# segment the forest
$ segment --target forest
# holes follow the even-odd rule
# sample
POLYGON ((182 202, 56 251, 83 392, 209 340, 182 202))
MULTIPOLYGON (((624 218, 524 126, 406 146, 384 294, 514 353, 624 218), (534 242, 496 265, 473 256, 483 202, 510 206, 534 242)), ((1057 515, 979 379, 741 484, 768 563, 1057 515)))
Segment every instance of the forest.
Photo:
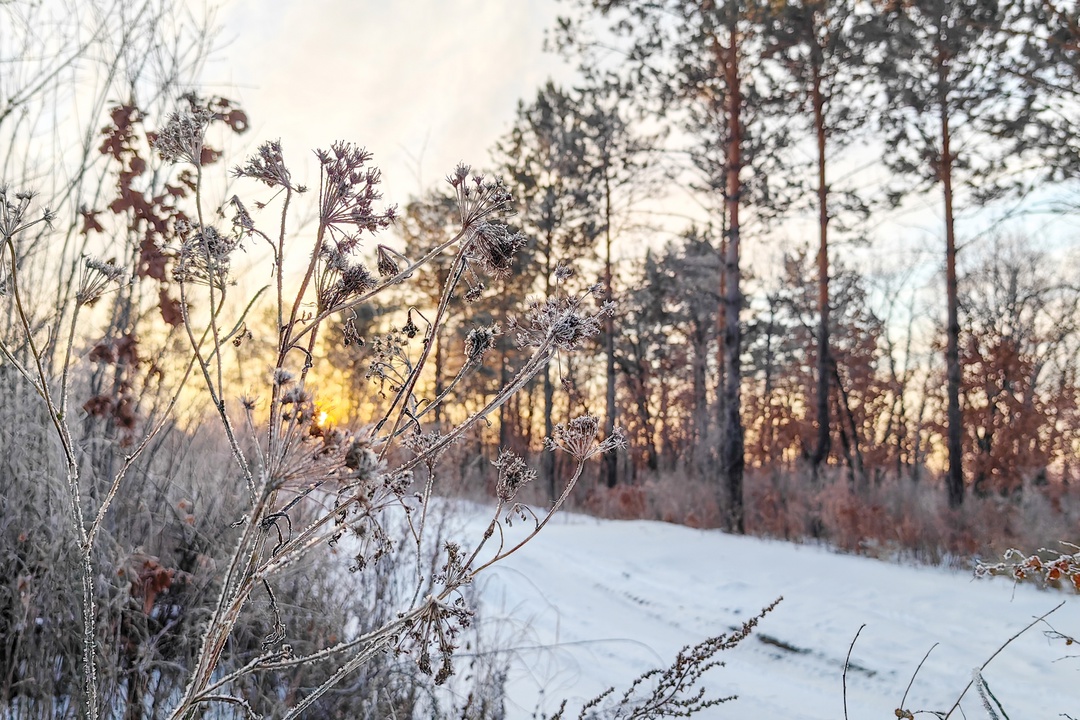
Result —
MULTIPOLYGON (((520 104, 516 121, 492 154, 522 207, 511 223, 528 238, 520 253, 539 269, 538 278, 501 278, 497 293, 471 306, 456 325, 460 344, 473 318, 491 318, 556 289, 559 266, 574 268, 566 288, 598 282, 617 310, 586 354, 569 357, 512 399, 477 448, 501 446, 534 453, 559 415, 577 407, 602 408, 606 433, 623 426, 629 447, 606 456, 584 503, 601 513, 640 515, 787 537, 823 536, 846 545, 872 539, 934 554, 933 545, 968 554, 1011 542, 1053 543, 1056 536, 1023 537, 1040 513, 1062 514, 1060 532, 1074 523, 1077 451, 1077 257, 1068 219, 1075 206, 1076 28, 1070 7, 1045 2, 977 3, 658 3, 572 3, 548 40, 580 66, 583 82, 571 89, 549 84, 520 104), (915 227, 893 223, 914 205, 925 219, 915 227)), ((400 227, 408 247, 423 247, 453 222, 454 206, 438 191, 406 206, 400 227)), ((462 397, 492 395, 518 365, 512 337, 500 338, 497 376, 476 376, 462 397)), ((431 381, 439 395, 461 360, 441 362, 439 339, 431 381)), ((555 498, 555 464, 539 456, 541 482, 555 498)))
MULTIPOLYGON (((412 197, 383 197, 378 149, 332 138, 312 153, 254 133, 244 102, 201 85, 216 40, 214 18, 173 0, 8 0, 0 3, 0 379, 6 401, 0 408, 0 718, 504 717, 506 666, 473 648, 482 643, 475 580, 530 543, 565 508, 606 518, 645 519, 804 543, 885 559, 955 566, 1080 591, 1080 467, 1080 259, 1072 229, 1080 164, 1080 10, 1065 0, 562 0, 546 48, 576 68, 576 82, 529 89, 488 157, 444 169, 445 180, 412 197), (476 504, 465 538, 451 498, 476 504), (315 169, 307 185, 296 179, 305 160, 315 169)), ((705 672, 764 621, 776 604, 618 692, 583 704, 580 717, 684 717, 719 704, 697 691, 705 672)))

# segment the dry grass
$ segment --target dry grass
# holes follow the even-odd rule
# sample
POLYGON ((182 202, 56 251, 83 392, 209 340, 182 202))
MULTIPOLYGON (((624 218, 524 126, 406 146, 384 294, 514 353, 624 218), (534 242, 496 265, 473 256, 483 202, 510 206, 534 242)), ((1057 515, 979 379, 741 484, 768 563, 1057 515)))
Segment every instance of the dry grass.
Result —
MULTIPOLYGON (((854 489, 843 475, 825 476, 817 485, 806 475, 781 472, 748 474, 745 487, 746 523, 748 534, 794 541, 823 541, 841 550, 880 557, 912 559, 921 562, 969 566, 972 558, 998 558, 1009 548, 1059 547, 1062 541, 1075 540, 1076 529, 1080 524, 1080 489, 1057 485, 1045 486, 1027 485, 1017 497, 969 495, 961 509, 949 509, 943 491, 934 481, 917 482, 892 476, 854 489)), ((720 527, 722 512, 714 484, 674 473, 653 476, 638 484, 590 488, 579 500, 578 508, 601 517, 624 519, 646 518, 696 527, 720 527)))
MULTIPOLYGON (((126 490, 117 500, 102 533, 95 561, 100 580, 97 584, 102 660, 99 675, 102 703, 121 718, 163 718, 179 693, 200 646, 201 624, 217 590, 222 566, 228 561, 237 510, 246 501, 243 486, 230 480, 228 466, 210 461, 228 452, 226 441, 209 426, 186 432, 175 427, 163 435, 130 475, 126 490)), ((71 604, 71 588, 78 588, 80 568, 68 550, 71 532, 63 513, 63 468, 54 468, 53 439, 37 404, 13 402, 0 406, 0 706, 3 718, 78 718, 78 707, 62 700, 80 682, 77 663, 80 651, 77 608, 71 604)), ((295 654, 308 654, 387 624, 412 591, 412 563, 382 562, 363 573, 347 574, 347 543, 284 572, 272 588, 280 620, 289 633, 285 640, 295 654)), ((456 717, 464 704, 488 714, 501 706, 498 668, 477 665, 468 681, 438 694, 408 656, 391 653, 375 657, 339 688, 324 695, 312 711, 317 717, 456 717)), ((333 665, 324 663, 249 678, 237 691, 251 706, 273 706, 319 684, 333 665)), ((261 652, 265 638, 276 631, 267 593, 257 595, 234 630, 232 652, 221 670, 232 671, 261 652)), ((451 519, 433 516, 427 551, 434 554, 451 519)), ((18 383, 3 386, 8 398, 22 397, 18 383)), ((406 540, 405 525, 397 528, 398 542, 406 540)))

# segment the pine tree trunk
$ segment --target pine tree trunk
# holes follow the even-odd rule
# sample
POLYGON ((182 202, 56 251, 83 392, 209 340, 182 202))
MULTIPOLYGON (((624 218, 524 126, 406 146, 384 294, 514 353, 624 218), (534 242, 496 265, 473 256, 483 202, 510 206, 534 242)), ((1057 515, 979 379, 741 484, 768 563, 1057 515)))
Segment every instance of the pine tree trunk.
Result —
POLYGON ((728 128, 725 197, 728 219, 727 247, 723 262, 723 273, 725 277, 723 350, 724 360, 723 411, 720 444, 720 469, 727 492, 728 510, 728 530, 740 534, 745 531, 743 502, 744 446, 744 432, 741 420, 741 339, 740 318, 742 303, 740 268, 740 236, 739 211, 741 188, 740 173, 742 166, 741 89, 738 68, 738 28, 731 27, 727 47, 717 48, 722 52, 727 92, 727 122, 728 128))
MULTIPOLYGON (((606 381, 606 406, 605 437, 610 437, 614 432, 616 413, 616 384, 614 319, 610 314, 605 321, 606 381)), ((606 166, 604 170, 605 204, 605 298, 608 302, 613 300, 613 274, 612 270, 611 195, 610 178, 606 166)), ((609 451, 603 455, 603 480, 607 487, 614 487, 617 482, 618 455, 616 451, 609 451)))
MULTIPOLYGON (((510 402, 502 404, 499 409, 499 443, 500 449, 509 449, 510 445, 509 409, 510 402)), ((499 375, 499 388, 506 388, 510 381, 510 374, 507 359, 507 352, 504 339, 499 337, 500 356, 499 375)))
POLYGON ((708 469, 707 465, 709 456, 708 447, 709 408, 707 387, 708 353, 708 328, 695 322, 691 334, 693 355, 692 366, 692 409, 692 444, 690 456, 693 474, 697 477, 704 477, 708 469))
POLYGON ((643 432, 646 438, 645 447, 645 465, 651 472, 659 469, 658 453, 655 440, 656 434, 655 424, 652 419, 648 404, 649 400, 647 389, 642 382, 638 387, 636 402, 643 432))
MULTIPOLYGON (((551 438, 553 434, 553 419, 554 387, 551 377, 551 363, 543 368, 543 403, 544 425, 544 438, 551 438)), ((555 456, 553 452, 546 450, 541 450, 540 479, 541 483, 547 486, 552 502, 556 500, 558 496, 555 481, 555 456)), ((545 297, 551 297, 553 289, 552 284, 552 268, 553 239, 548 235, 547 240, 547 250, 545 260, 545 297)))
POLYGON ((769 309, 768 321, 766 325, 764 355, 764 385, 761 403, 761 428, 758 449, 758 456, 762 463, 770 463, 772 456, 772 449, 775 443, 776 432, 773 423, 773 417, 772 398, 774 386, 775 357, 774 344, 776 340, 776 309, 778 300, 775 295, 769 295, 767 300, 769 309))
POLYGON ((859 434, 851 408, 850 400, 842 381, 836 364, 832 362, 831 367, 838 392, 838 418, 841 429, 847 422, 847 431, 851 438, 845 442, 846 447, 850 442, 850 447, 846 448, 849 453, 849 465, 851 473, 851 483, 853 487, 857 484, 861 487, 866 486, 865 464, 859 442, 859 434))
POLYGON ((962 504, 964 497, 964 484, 962 466, 962 417, 959 398, 961 379, 961 369, 959 355, 959 331, 956 250, 953 205, 951 140, 949 122, 949 107, 946 94, 947 70, 943 56, 938 56, 939 90, 939 106, 942 137, 942 150, 940 173, 944 196, 946 235, 947 334, 946 353, 947 393, 947 430, 948 470, 946 480, 947 495, 950 507, 957 508, 962 504))
MULTIPOLYGON (((676 434, 672 432, 671 411, 671 397, 669 389, 670 383, 661 382, 659 393, 658 424, 660 428, 660 458, 663 462, 662 469, 671 469, 675 467, 680 448, 675 445, 676 434)), ((665 372, 666 368, 662 368, 661 372, 665 372)))
POLYGON ((817 141, 818 163, 819 245, 817 260, 818 278, 818 299, 819 321, 817 332, 817 439, 811 462, 813 478, 817 479, 820 466, 827 457, 830 449, 829 385, 829 283, 827 186, 826 181, 826 139, 824 113, 824 99, 821 89, 820 69, 816 64, 813 68, 812 100, 817 141))
MULTIPOLYGON (((619 359, 619 366, 626 379, 626 387, 636 409, 636 418, 641 430, 634 435, 642 445, 641 451, 644 467, 651 471, 659 469, 656 426, 649 405, 650 400, 649 383, 650 368, 641 359, 640 347, 634 347, 633 363, 626 355, 619 359)), ((631 461, 627 469, 631 472, 636 471, 635 462, 631 461)))
POLYGON ((727 276, 724 264, 727 255, 728 239, 728 223, 727 208, 725 207, 723 213, 722 233, 719 251, 719 287, 716 338, 717 354, 716 363, 717 367, 716 398, 716 426, 719 428, 724 426, 725 402, 724 391, 726 374, 725 357, 725 337, 726 319, 724 310, 727 293, 727 276))

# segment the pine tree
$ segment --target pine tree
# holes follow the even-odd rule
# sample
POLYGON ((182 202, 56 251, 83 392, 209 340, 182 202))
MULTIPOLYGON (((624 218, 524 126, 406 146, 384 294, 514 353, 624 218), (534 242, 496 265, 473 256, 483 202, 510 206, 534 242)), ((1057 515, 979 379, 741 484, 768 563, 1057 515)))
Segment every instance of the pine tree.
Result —
POLYGON ((1003 193, 1002 174, 1015 149, 1005 139, 1021 137, 1030 110, 1031 88, 1015 81, 1007 68, 1017 59, 1003 30, 1006 13, 996 0, 907 0, 900 2, 891 1, 881 8, 878 24, 866 26, 866 40, 880 43, 878 73, 885 93, 881 122, 885 135, 885 162, 891 170, 912 180, 907 186, 893 188, 892 197, 898 201, 905 192, 940 187, 944 211, 946 295, 947 446, 949 459, 946 486, 950 505, 957 508, 963 501, 962 437, 960 339, 957 270, 956 200, 962 189, 977 186, 981 201, 1003 193))
MULTIPOLYGON (((530 239, 527 249, 534 257, 538 272, 536 291, 548 298, 556 293, 559 281, 556 271, 586 254, 598 235, 598 221, 591 203, 594 197, 587 157, 587 138, 582 117, 577 113, 574 97, 549 82, 529 105, 520 104, 515 125, 498 146, 499 161, 509 186, 520 206, 520 212, 515 221, 530 239)), ((542 373, 544 437, 550 437, 553 431, 555 385, 551 374, 555 371, 550 364, 542 373)), ((540 480, 556 498, 554 455, 546 451, 541 457, 540 480)))
MULTIPOLYGON (((601 246, 598 250, 603 268, 602 275, 607 301, 616 301, 616 276, 613 249, 616 244, 627 241, 635 229, 630 211, 634 204, 654 183, 656 164, 649 161, 649 151, 658 141, 656 136, 642 135, 633 129, 624 109, 625 101, 617 87, 595 85, 574 91, 575 103, 585 137, 585 181, 591 188, 598 216, 597 234, 601 246)), ((606 318, 603 336, 605 361, 605 436, 612 435, 616 425, 616 335, 613 315, 606 318)), ((612 452, 603 456, 602 481, 609 487, 614 487, 617 481, 618 453, 612 452)))
POLYGON ((778 86, 775 96, 786 101, 793 114, 805 118, 805 130, 814 137, 816 185, 813 189, 818 219, 817 284, 816 379, 816 442, 810 455, 811 471, 816 478, 820 466, 828 457, 831 445, 829 401, 832 370, 829 350, 830 304, 829 281, 829 223, 846 210, 863 217, 867 210, 860 197, 852 191, 834 190, 829 184, 827 171, 832 151, 843 148, 864 123, 867 106, 860 94, 865 85, 866 66, 862 45, 855 41, 855 31, 866 19, 854 0, 796 0, 772 5, 767 27, 770 45, 770 78, 775 78, 778 86))
POLYGON ((772 205, 769 178, 786 143, 783 123, 767 123, 768 99, 761 91, 760 80, 751 70, 762 59, 765 3, 752 1, 725 2, 681 0, 642 3, 631 0, 578 0, 579 19, 561 18, 556 38, 562 51, 579 56, 581 68, 590 78, 608 73, 620 78, 620 85, 646 115, 678 127, 694 142, 687 153, 700 181, 698 188, 723 218, 725 231, 721 243, 723 266, 719 290, 724 304, 716 326, 722 338, 717 404, 720 428, 718 464, 722 501, 728 511, 728 529, 743 533, 744 432, 741 414, 741 365, 742 343, 740 317, 744 302, 741 265, 743 211, 748 206, 766 210, 772 205), (603 20, 620 60, 615 68, 603 52, 612 42, 599 42, 589 35, 589 18, 597 16, 603 20))

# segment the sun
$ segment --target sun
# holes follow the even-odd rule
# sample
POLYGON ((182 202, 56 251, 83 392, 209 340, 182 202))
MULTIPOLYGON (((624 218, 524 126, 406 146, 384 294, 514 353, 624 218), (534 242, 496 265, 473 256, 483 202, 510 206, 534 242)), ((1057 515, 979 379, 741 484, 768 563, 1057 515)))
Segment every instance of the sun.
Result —
POLYGON ((347 414, 339 402, 330 399, 328 402, 317 401, 314 414, 314 424, 321 428, 325 428, 336 426, 347 414))

